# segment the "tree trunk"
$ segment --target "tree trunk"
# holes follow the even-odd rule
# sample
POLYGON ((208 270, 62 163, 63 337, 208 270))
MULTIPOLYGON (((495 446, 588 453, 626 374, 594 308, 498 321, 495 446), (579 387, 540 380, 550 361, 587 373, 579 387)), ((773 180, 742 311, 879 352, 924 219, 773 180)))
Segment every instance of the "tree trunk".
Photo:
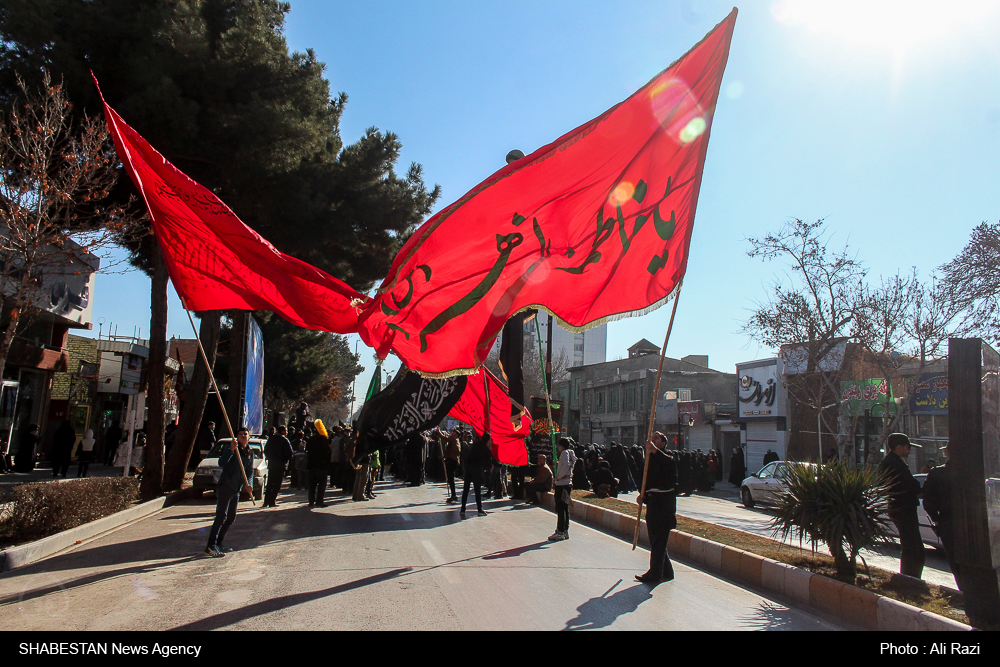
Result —
POLYGON ((166 347, 168 276, 164 259, 158 244, 154 242, 152 257, 153 267, 151 293, 151 311, 149 361, 147 375, 147 402, 148 418, 145 424, 146 440, 145 458, 140 489, 142 500, 152 500, 162 495, 165 408, 164 390, 166 347))
MULTIPOLYGON (((175 434, 175 441, 165 465, 163 488, 168 491, 180 489, 196 442, 211 386, 208 370, 198 352, 190 385, 187 391, 186 399, 181 409, 178 428, 175 434)), ((214 367, 220 333, 221 311, 207 311, 202 314, 199 335, 210 364, 214 367)))
MULTIPOLYGON (((233 310, 230 315, 233 323, 229 353, 229 366, 228 389, 225 403, 227 415, 234 433, 242 424, 242 390, 244 382, 246 346, 249 315, 249 311, 233 310)), ((224 437, 229 437, 229 433, 223 428, 224 437)))

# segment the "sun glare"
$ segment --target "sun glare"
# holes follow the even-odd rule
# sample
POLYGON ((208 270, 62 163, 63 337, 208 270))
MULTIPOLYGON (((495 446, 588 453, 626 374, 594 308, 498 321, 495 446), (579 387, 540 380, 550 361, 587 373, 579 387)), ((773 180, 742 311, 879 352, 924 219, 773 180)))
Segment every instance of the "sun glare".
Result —
POLYGON ((800 26, 811 32, 825 35, 853 46, 868 46, 888 48, 898 55, 942 42, 961 39, 988 17, 997 15, 1000 8, 995 0, 963 0, 959 2, 943 2, 939 0, 779 0, 771 6, 772 16, 780 23, 790 26, 800 26))

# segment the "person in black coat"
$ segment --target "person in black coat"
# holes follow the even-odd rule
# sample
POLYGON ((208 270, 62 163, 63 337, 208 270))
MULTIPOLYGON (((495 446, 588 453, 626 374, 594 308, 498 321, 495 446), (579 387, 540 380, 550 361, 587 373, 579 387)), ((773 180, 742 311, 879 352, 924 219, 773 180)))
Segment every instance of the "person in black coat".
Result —
POLYGON ((470 448, 463 447, 462 451, 464 484, 461 502, 460 516, 465 516, 470 484, 474 489, 476 502, 479 516, 484 516, 488 513, 483 509, 481 491, 484 468, 490 461, 491 453, 489 445, 489 434, 481 436, 477 435, 470 448))
POLYGON ((617 442, 612 442, 607 459, 615 476, 619 479, 619 488, 621 492, 628 493, 638 488, 631 473, 630 459, 622 447, 617 442))
POLYGON ((268 438, 264 449, 264 453, 268 468, 268 483, 265 493, 263 507, 276 507, 276 498, 284 478, 287 464, 291 460, 293 453, 290 441, 286 437, 286 426, 279 426, 276 433, 268 438))
POLYGON ((906 435, 901 433, 893 433, 888 436, 886 443, 888 452, 878 468, 885 475, 888 485, 888 516, 897 529, 901 546, 900 567, 900 574, 921 578, 926 556, 919 530, 917 511, 919 504, 920 484, 913 476, 906 462, 910 454, 912 445, 906 435))
POLYGON ((955 560, 954 521, 951 499, 952 487, 952 469, 949 464, 950 460, 949 448, 945 446, 946 464, 931 469, 928 473, 923 486, 924 508, 934 525, 934 530, 941 540, 951 570, 957 584, 959 581, 959 565, 955 560))
POLYGON ((650 544, 650 566, 646 573, 634 576, 637 581, 654 585, 673 580, 674 574, 667 550, 669 532, 677 527, 676 515, 677 469, 673 457, 667 450, 666 437, 658 431, 647 444, 647 454, 649 461, 645 494, 640 495, 636 502, 646 505, 646 521, 650 544))
POLYGON ((306 447, 308 475, 308 506, 325 507, 324 497, 331 455, 330 441, 328 437, 315 430, 307 441, 306 447))
POLYGON ((737 446, 732 455, 730 463, 730 469, 729 482, 739 488, 746 477, 746 465, 743 453, 742 447, 737 446))
POLYGON ((18 472, 29 472, 34 469, 37 452, 37 446, 39 441, 38 432, 39 428, 37 424, 30 424, 27 429, 20 434, 18 444, 18 448, 15 458, 14 469, 18 472))
POLYGON ((65 419, 54 433, 52 443, 52 463, 53 477, 67 477, 68 468, 71 462, 73 447, 76 441, 76 434, 70 421, 65 419))

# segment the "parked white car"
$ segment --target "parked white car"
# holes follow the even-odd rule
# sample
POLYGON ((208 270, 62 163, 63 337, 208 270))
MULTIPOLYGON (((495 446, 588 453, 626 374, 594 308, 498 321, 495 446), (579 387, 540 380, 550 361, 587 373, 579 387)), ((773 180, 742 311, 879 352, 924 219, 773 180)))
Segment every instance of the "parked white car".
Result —
MULTIPOLYGON (((745 507, 752 508, 757 504, 772 505, 777 503, 779 494, 786 491, 787 487, 785 483, 791 464, 785 461, 770 462, 754 475, 744 479, 741 485, 741 498, 745 507)), ((812 463, 799 464, 814 467, 812 463)))
MULTIPOLYGON (((199 499, 205 491, 215 491, 222 470, 219 464, 219 458, 224 448, 230 447, 231 438, 219 439, 210 451, 207 457, 203 459, 196 470, 193 482, 193 496, 199 499)), ((250 481, 253 491, 253 499, 258 500, 262 499, 267 480, 267 468, 263 453, 265 440, 258 437, 250 437, 249 443, 254 459, 253 477, 250 481)))

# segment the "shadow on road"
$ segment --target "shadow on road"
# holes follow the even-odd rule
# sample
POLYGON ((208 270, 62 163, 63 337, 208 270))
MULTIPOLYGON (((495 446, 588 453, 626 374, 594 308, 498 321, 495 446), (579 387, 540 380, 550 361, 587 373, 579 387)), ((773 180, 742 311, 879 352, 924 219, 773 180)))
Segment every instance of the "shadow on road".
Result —
POLYGON ((271 613, 318 599, 392 579, 409 573, 412 569, 408 567, 393 570, 317 591, 293 594, 274 598, 215 615, 173 628, 173 630, 189 630, 200 631, 220 629, 254 617, 271 613))
POLYGON ((618 617, 635 611, 644 602, 652 598, 652 589, 644 584, 638 584, 609 595, 623 580, 619 580, 606 592, 601 596, 589 599, 577 608, 577 617, 567 621, 563 630, 579 630, 604 628, 612 624, 618 617))
POLYGON ((538 542, 538 543, 509 549, 482 556, 483 560, 491 560, 507 558, 514 558, 531 551, 540 550, 552 544, 548 541, 538 542))
POLYGON ((738 619, 739 629, 763 630, 783 630, 796 629, 796 615, 794 611, 774 604, 765 600, 758 604, 752 615, 738 619))
MULTIPOLYGON (((178 565, 200 559, 194 555, 165 562, 147 565, 138 565, 110 571, 96 573, 66 582, 61 582, 55 585, 36 589, 23 591, 17 595, 10 595, 0 598, 0 606, 8 604, 24 602, 53 593, 81 587, 94 583, 122 576, 149 573, 160 569, 178 565)), ((17 574, 28 574, 24 570, 18 569, 17 574)), ((44 568, 46 572, 51 568, 44 568)))

